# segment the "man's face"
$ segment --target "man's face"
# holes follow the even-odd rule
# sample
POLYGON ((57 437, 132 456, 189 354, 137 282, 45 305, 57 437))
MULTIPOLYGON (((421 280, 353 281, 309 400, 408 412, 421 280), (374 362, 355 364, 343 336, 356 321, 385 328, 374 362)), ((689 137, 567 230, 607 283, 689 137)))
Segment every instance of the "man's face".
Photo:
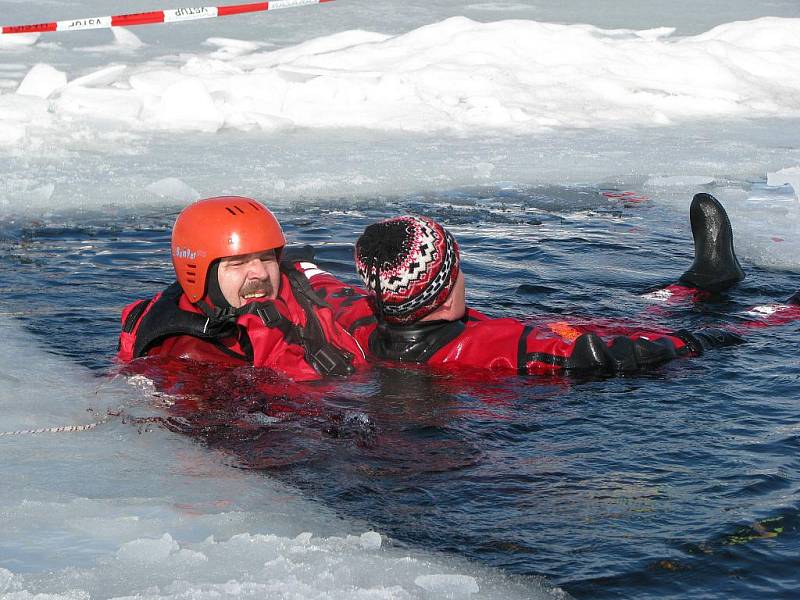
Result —
POLYGON ((280 282, 280 274, 279 265, 274 250, 271 249, 263 252, 227 257, 220 260, 218 271, 218 282, 223 295, 230 305, 236 308, 240 307, 252 300, 275 299, 278 293, 280 282))

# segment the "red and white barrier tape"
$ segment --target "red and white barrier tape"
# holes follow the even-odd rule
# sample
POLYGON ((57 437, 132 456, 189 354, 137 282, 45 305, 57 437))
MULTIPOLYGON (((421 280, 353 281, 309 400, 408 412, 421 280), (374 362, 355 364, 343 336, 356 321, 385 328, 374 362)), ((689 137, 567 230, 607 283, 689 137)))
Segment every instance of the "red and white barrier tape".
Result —
POLYGON ((269 2, 263 2, 221 6, 171 9, 140 13, 86 18, 27 25, 7 26, 2 27, 2 34, 29 33, 37 33, 57 31, 70 31, 164 23, 212 18, 239 14, 298 7, 329 2, 334 0, 273 0, 269 2))

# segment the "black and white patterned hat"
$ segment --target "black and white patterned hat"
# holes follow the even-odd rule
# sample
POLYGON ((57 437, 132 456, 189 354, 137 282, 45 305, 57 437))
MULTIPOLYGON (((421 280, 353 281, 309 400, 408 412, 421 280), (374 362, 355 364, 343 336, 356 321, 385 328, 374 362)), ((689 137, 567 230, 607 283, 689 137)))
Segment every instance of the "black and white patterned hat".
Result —
POLYGON ((429 314, 445 302, 451 292, 459 274, 460 262, 458 245, 450 233, 432 219, 416 216, 402 216, 373 224, 367 227, 357 242, 355 256, 356 268, 367 289, 376 294, 378 308, 386 322, 407 323, 415 322, 429 314))

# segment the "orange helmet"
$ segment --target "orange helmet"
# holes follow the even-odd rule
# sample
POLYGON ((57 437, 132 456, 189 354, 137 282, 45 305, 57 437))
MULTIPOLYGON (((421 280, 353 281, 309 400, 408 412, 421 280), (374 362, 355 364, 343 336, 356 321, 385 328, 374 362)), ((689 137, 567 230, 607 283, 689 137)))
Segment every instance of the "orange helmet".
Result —
POLYGON ((281 227, 274 215, 260 203, 252 199, 238 196, 222 196, 200 200, 188 206, 179 214, 172 231, 172 260, 178 282, 191 302, 197 302, 205 296, 209 268, 214 261, 226 257, 261 252, 271 249, 280 250, 286 243, 281 227))

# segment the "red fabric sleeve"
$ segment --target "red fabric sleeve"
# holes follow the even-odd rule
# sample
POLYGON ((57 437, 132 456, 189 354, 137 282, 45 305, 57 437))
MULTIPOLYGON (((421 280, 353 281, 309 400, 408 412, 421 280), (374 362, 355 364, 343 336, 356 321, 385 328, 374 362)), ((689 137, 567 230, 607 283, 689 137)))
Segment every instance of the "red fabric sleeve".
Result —
POLYGON ((345 284, 330 273, 322 270, 313 263, 307 262, 300 262, 295 265, 309 280, 313 289, 331 306, 335 321, 353 335, 365 351, 368 351, 370 335, 377 325, 377 321, 374 315, 368 293, 362 288, 345 284))

